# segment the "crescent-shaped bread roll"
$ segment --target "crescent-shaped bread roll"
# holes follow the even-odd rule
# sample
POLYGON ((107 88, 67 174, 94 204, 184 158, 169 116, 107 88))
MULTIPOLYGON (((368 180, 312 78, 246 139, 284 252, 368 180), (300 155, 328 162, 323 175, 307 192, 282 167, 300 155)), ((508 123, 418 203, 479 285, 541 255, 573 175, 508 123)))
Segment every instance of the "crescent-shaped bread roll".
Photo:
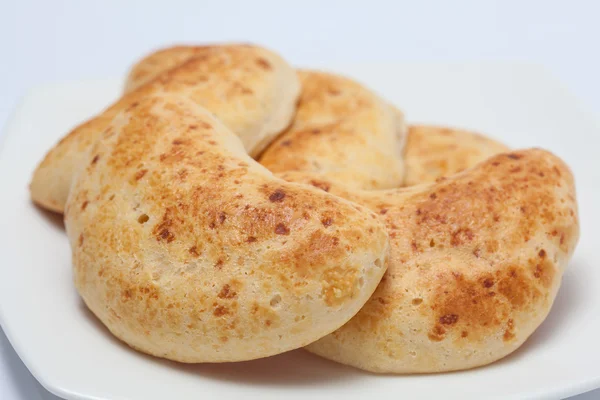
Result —
POLYGON ((88 154, 82 172, 76 176, 65 211, 65 223, 73 254, 75 285, 88 307, 116 336, 131 346, 146 353, 182 362, 217 362, 245 360, 269 356, 306 345, 340 327, 360 309, 372 294, 386 269, 389 244, 385 227, 375 214, 367 209, 309 186, 291 183, 278 179, 248 156, 240 139, 194 100, 180 95, 162 93, 146 96, 116 115, 88 154))
POLYGON ((499 359, 517 349, 541 323, 549 312, 558 290, 563 272, 578 240, 579 224, 573 177, 567 166, 557 157, 543 150, 533 149, 496 155, 473 168, 434 183, 387 191, 355 191, 326 178, 316 179, 313 174, 294 172, 280 174, 287 180, 308 183, 368 207, 377 212, 387 225, 391 243, 389 268, 373 296, 352 320, 334 333, 308 346, 308 350, 323 357, 370 371, 389 373, 422 373, 458 370, 484 365, 499 359))
POLYGON ((77 127, 50 150, 35 172, 30 185, 32 200, 43 207, 58 212, 63 211, 73 177, 77 173, 91 146, 106 129, 115 116, 123 110, 136 104, 144 98, 155 93, 172 93, 184 95, 211 111, 228 127, 239 136, 248 152, 253 156, 259 154, 272 139, 289 125, 294 113, 300 87, 295 71, 279 56, 263 48, 245 45, 230 45, 226 46, 211 46, 195 48, 194 55, 171 69, 164 70, 149 81, 125 95, 101 114, 77 127))

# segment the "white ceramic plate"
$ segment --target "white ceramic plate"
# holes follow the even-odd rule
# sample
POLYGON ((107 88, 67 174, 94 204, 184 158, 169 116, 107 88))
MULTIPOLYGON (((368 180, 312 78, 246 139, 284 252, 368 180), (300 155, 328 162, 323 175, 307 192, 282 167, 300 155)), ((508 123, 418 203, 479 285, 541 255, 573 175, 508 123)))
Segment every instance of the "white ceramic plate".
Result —
POLYGON ((594 121, 579 109, 575 100, 541 70, 535 67, 499 64, 477 65, 437 65, 388 65, 334 66, 339 70, 364 82, 404 109, 411 122, 438 123, 480 130, 515 147, 540 146, 554 151, 571 165, 576 176, 582 226, 581 239, 551 313, 540 329, 514 354, 490 366, 469 371, 446 374, 413 376, 378 376, 323 360, 300 350, 267 359, 234 364, 210 365, 180 365, 139 354, 116 340, 84 307, 72 285, 70 251, 60 218, 37 209, 29 201, 27 186, 34 167, 48 149, 73 126, 101 109, 117 96, 121 85, 119 81, 77 82, 48 86, 32 91, 24 100, 7 127, 6 137, 0 158, 0 321, 8 338, 33 375, 51 392, 70 399, 171 399, 252 397, 282 399, 325 397, 332 398, 446 398, 475 399, 560 398, 600 387, 600 250, 594 229, 599 226, 600 180, 599 131, 594 121))

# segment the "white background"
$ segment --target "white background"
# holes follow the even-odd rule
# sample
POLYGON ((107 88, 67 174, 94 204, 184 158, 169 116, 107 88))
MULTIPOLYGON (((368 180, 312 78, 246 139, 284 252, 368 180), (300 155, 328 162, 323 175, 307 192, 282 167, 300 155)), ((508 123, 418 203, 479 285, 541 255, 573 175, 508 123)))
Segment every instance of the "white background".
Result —
MULTIPOLYGON (((31 87, 51 81, 122 76, 133 61, 154 48, 175 43, 192 43, 222 41, 242 41, 259 43, 277 50, 294 64, 325 67, 329 62, 394 61, 520 61, 542 65, 581 100, 580 106, 599 117, 600 111, 600 1, 467 0, 453 1, 349 1, 258 1, 120 1, 0 0, 0 127, 4 124, 15 104, 31 87)), ((0 399, 58 399, 48 393, 32 378, 0 330, 0 399)), ((579 400, 600 399, 600 390, 575 398, 579 400)))

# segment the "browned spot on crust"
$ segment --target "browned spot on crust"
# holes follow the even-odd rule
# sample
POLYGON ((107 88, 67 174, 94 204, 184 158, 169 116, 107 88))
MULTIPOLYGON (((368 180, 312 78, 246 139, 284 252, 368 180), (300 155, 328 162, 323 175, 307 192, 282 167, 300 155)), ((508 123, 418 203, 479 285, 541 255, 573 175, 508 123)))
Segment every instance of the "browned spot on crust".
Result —
POLYGON ((379 213, 382 215, 385 215, 388 211, 388 209, 387 208, 384 208, 380 209, 379 213))
POLYGON ((175 237, 174 236, 167 228, 163 229, 159 232, 159 236, 156 238, 159 240, 164 240, 168 243, 172 242, 173 241, 175 237))
POLYGON ((282 223, 278 223, 275 228, 275 233, 279 235, 289 235, 290 231, 288 227, 284 224, 282 223))
POLYGON ((553 263, 546 259, 545 259, 535 265, 533 274, 535 278, 539 280, 543 287, 548 288, 551 286, 554 279, 556 272, 553 263))
POLYGON ((432 330, 428 333, 428 338, 432 341, 438 342, 444 340, 446 331, 444 327, 440 325, 435 325, 432 330))
POLYGON ((84 239, 83 234, 80 234, 79 236, 78 243, 79 247, 81 247, 84 241, 84 239))
POLYGON ((94 156, 91 162, 91 166, 92 165, 96 164, 100 157, 98 154, 94 156))
POLYGON ((514 160, 518 160, 522 158, 523 156, 519 154, 511 153, 507 155, 507 157, 514 160))
POLYGON ((271 64, 265 59, 261 57, 256 59, 256 62, 262 69, 267 70, 271 70, 272 68, 271 64))
POLYGON ((185 181, 188 175, 188 171, 187 169, 183 169, 179 171, 178 172, 178 177, 181 181, 185 181))
POLYGON ((193 245, 195 246, 190 247, 188 251, 190 254, 196 257, 200 256, 198 251, 197 246, 193 245))
POLYGON ((511 340, 514 339, 515 336, 514 331, 514 323, 513 319, 509 319, 507 323, 507 327, 505 331, 503 336, 503 340, 506 342, 511 340))
POLYGON ((150 299, 157 300, 159 297, 159 291, 157 287, 149 285, 147 285, 139 288, 140 293, 141 293, 146 296, 150 299))
POLYGON ((225 284, 222 288, 218 295, 219 298, 226 299, 231 299, 236 297, 237 293, 229 284, 225 284))
POLYGON ((215 264, 215 268, 220 269, 222 269, 222 267, 224 263, 225 262, 221 259, 218 259, 216 263, 215 264))
POLYGON ((134 177, 136 181, 138 181, 142 178, 143 178, 145 174, 146 174, 148 170, 147 169, 143 169, 138 171, 137 171, 134 177))
POLYGON ((214 316, 219 317, 229 314, 229 311, 227 307, 222 305, 217 305, 214 309, 213 314, 214 316))
POLYGON ((87 207, 89 203, 90 202, 86 200, 86 201, 83 202, 81 206, 81 210, 84 211, 87 207))
POLYGON ((466 242, 464 241, 469 241, 473 240, 474 235, 471 229, 467 228, 461 228, 456 231, 452 233, 451 241, 451 245, 456 247, 457 246, 461 245, 466 242))
POLYGON ((264 325, 269 327, 278 325, 279 317, 277 313, 270 307, 265 307, 255 302, 251 309, 251 313, 257 322, 262 320, 264 325))
POLYGON ((170 244, 175 238, 175 234, 171 231, 171 227, 175 227, 179 224, 175 217, 177 215, 175 208, 167 208, 161 220, 158 224, 154 226, 153 231, 153 235, 157 238, 157 242, 163 240, 170 244))
POLYGON ((249 236, 247 239, 248 244, 249 243, 253 243, 257 241, 257 238, 253 236, 249 236))
POLYGON ((435 284, 434 294, 429 303, 431 308, 436 316, 433 322, 432 334, 434 338, 438 337, 436 326, 444 325, 448 328, 468 331, 470 337, 474 340, 483 340, 493 329, 497 329, 505 325, 508 318, 514 313, 529 309, 541 298, 541 294, 533 277, 527 273, 522 267, 509 266, 501 268, 494 273, 468 279, 463 273, 448 273, 440 276, 435 284), (458 317, 447 317, 452 314, 458 317), (452 323, 446 325, 443 321, 452 323))
POLYGON ((523 274, 522 269, 518 269, 515 267, 511 267, 506 274, 498 283, 498 292, 502 294, 510 303, 515 309, 521 309, 528 306, 534 299, 539 296, 539 291, 533 286, 531 281, 523 274))
POLYGON ((321 223, 322 221, 323 226, 327 227, 331 226, 333 222, 332 218, 327 217, 327 218, 322 219, 321 223))
POLYGON ((454 314, 447 314, 440 317, 439 320, 440 323, 446 325, 451 325, 455 324, 458 320, 458 315, 454 314))
POLYGON ((121 296, 122 300, 127 301, 132 298, 132 292, 130 289, 126 289, 121 292, 121 296))
POLYGON ((540 258, 544 258, 546 257, 546 253, 544 249, 541 249, 538 254, 540 258))
POLYGON ((283 190, 279 189, 278 189, 269 195, 269 201, 274 202, 282 202, 286 196, 285 192, 283 190))

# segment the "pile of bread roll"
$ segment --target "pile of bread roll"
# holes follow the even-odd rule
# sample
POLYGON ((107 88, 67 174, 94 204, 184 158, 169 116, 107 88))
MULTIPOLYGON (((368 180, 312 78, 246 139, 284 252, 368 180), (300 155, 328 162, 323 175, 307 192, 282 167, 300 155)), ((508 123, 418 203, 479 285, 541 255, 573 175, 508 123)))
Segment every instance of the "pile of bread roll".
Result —
POLYGON ((63 138, 38 165, 30 186, 34 203, 63 214, 72 250, 74 283, 86 305, 116 337, 143 353, 187 363, 229 362, 261 358, 300 348, 337 362, 380 373, 422 373, 466 369, 494 362, 518 348, 545 319, 557 294, 564 269, 577 244, 579 227, 573 175, 561 159, 542 149, 513 150, 475 133, 434 126, 407 126, 402 112, 358 82, 326 72, 296 70, 274 52, 251 44, 164 48, 139 61, 129 74, 122 97, 63 138))

